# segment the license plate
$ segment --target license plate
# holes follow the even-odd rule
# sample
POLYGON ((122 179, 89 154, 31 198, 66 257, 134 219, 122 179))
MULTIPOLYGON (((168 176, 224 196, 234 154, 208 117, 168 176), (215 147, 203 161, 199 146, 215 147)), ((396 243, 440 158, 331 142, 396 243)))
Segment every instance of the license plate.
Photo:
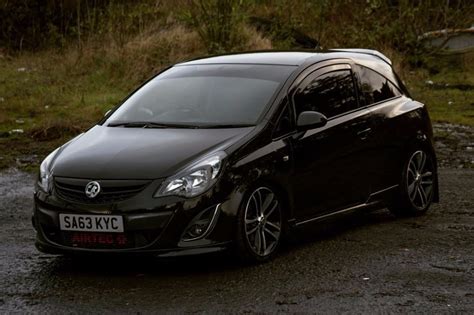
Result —
POLYGON ((63 214, 59 214, 60 230, 65 231, 72 231, 95 232, 115 232, 119 233, 124 232, 123 220, 122 216, 106 215, 97 215, 63 214))

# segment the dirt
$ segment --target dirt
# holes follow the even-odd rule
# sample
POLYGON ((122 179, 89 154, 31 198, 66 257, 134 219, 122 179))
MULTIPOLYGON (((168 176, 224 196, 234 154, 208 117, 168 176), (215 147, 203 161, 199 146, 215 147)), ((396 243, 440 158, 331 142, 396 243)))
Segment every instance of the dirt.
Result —
POLYGON ((34 177, 29 174, 13 170, 0 172, 0 253, 0 313, 22 312, 35 313, 134 313, 183 312, 234 313, 259 312, 376 313, 474 313, 474 170, 440 168, 441 203, 433 206, 425 217, 397 219, 386 210, 349 216, 336 221, 307 227, 297 232, 295 239, 270 263, 252 266, 241 266, 227 255, 188 257, 172 260, 145 258, 98 259, 93 257, 74 260, 38 253, 34 247, 34 233, 30 221, 34 177))

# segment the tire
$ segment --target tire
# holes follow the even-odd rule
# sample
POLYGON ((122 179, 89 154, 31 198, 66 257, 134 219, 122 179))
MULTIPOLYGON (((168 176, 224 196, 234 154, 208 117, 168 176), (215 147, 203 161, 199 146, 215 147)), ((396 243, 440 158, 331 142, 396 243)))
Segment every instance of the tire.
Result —
POLYGON ((397 193, 389 208, 392 213, 398 216, 417 216, 425 214, 431 205, 435 193, 434 189, 436 182, 436 172, 434 159, 431 153, 424 149, 420 148, 410 152, 404 164, 401 179, 397 193))
POLYGON ((283 220, 282 203, 276 192, 266 186, 260 186, 251 190, 244 199, 242 203, 237 216, 236 255, 243 263, 257 263, 267 261, 274 257, 280 245, 283 234, 283 220))

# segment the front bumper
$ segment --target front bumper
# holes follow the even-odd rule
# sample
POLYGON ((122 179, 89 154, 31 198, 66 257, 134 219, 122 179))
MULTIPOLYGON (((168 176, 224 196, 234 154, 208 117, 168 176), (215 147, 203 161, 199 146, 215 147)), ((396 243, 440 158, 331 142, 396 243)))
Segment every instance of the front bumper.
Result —
POLYGON ((52 243, 41 238, 37 237, 35 245, 38 250, 44 253, 60 255, 65 255, 98 254, 114 255, 118 254, 131 255, 148 255, 160 257, 173 257, 197 255, 212 253, 227 250, 230 246, 231 242, 216 243, 211 246, 207 246, 190 248, 149 249, 128 251, 106 250, 100 250, 77 248, 73 248, 52 243))
POLYGON ((214 198, 201 197, 197 200, 190 200, 166 203, 162 201, 150 200, 154 205, 145 209, 121 208, 119 203, 112 206, 98 208, 90 205, 90 211, 84 206, 66 202, 54 196, 46 196, 41 193, 36 193, 32 222, 37 232, 36 246, 40 251, 53 254, 136 254, 155 255, 164 257, 210 253, 225 250, 232 242, 235 229, 235 220, 233 202, 228 199, 222 198, 224 202, 216 203, 214 198), (108 214, 121 215, 124 223, 124 234, 130 242, 124 247, 108 246, 105 242, 101 242, 101 233, 89 233, 95 244, 71 243, 69 238, 73 232, 61 231, 59 227, 59 213, 90 214, 108 214), (196 215, 211 207, 219 213, 209 230, 201 238, 190 241, 183 241, 183 234, 196 215))

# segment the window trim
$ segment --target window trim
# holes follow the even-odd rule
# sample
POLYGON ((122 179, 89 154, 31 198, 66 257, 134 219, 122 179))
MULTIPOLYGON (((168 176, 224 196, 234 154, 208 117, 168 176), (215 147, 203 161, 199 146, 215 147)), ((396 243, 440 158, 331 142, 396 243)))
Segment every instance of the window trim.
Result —
POLYGON ((273 125, 271 135, 272 140, 274 141, 282 139, 292 135, 296 132, 296 122, 294 118, 295 114, 294 109, 288 97, 285 97, 284 103, 282 107, 281 105, 281 110, 278 114, 278 118, 276 119, 276 123, 273 125), (292 125, 289 132, 283 134, 278 136, 275 136, 276 130, 284 114, 286 108, 288 108, 290 116, 290 120, 292 125))
POLYGON ((395 96, 388 99, 383 100, 376 103, 373 103, 369 105, 365 105, 358 108, 362 109, 365 109, 376 106, 383 104, 383 103, 395 100, 395 99, 404 97, 404 94, 396 96, 395 96))

